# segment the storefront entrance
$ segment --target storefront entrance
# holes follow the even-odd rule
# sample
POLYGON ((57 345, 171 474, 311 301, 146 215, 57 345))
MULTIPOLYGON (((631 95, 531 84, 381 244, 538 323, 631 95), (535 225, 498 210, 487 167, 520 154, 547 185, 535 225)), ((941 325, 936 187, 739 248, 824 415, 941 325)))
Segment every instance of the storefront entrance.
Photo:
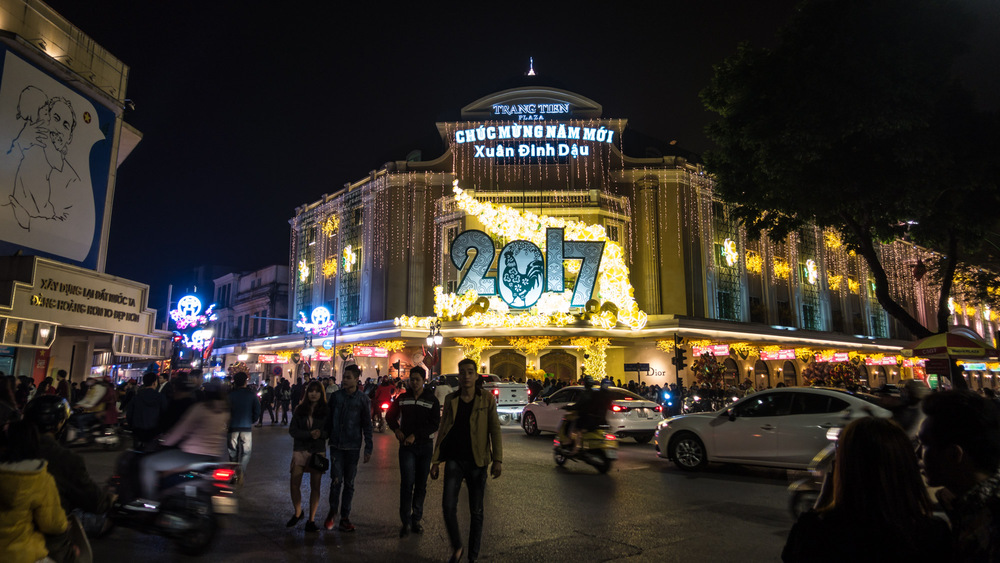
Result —
POLYGON ((512 381, 526 381, 526 356, 519 354, 512 350, 504 350, 490 357, 490 364, 491 372, 499 376, 503 379, 508 379, 512 381))
POLYGON ((556 350, 540 357, 540 368, 547 374, 552 374, 557 380, 570 381, 576 379, 577 369, 577 360, 575 356, 563 350, 556 350))

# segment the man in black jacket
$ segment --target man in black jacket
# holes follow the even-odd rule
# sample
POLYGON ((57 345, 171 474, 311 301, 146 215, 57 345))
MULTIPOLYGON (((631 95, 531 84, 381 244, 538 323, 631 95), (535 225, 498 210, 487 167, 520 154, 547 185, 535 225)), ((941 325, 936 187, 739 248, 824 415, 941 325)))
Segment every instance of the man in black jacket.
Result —
POLYGON ((407 391, 400 395, 390 406, 386 416, 389 428, 393 430, 400 443, 399 458, 401 476, 400 499, 400 515, 402 523, 400 537, 406 536, 410 530, 418 534, 424 531, 420 523, 426 491, 426 485, 433 453, 433 434, 437 431, 440 420, 440 404, 432 391, 424 389, 426 374, 423 368, 415 367, 410 370, 407 391))
POLYGON ((126 408, 126 420, 132 431, 134 449, 142 451, 147 443, 155 438, 162 430, 161 425, 168 406, 166 396, 157 391, 158 376, 150 371, 143 374, 143 386, 126 408))

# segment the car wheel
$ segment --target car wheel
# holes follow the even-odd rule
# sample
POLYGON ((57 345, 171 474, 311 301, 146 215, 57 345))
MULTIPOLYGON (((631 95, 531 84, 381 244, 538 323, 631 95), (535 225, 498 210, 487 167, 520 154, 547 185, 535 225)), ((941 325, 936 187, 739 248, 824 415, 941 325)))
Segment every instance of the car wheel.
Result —
POLYGON ((695 471, 704 467, 707 463, 707 458, 704 446, 701 440, 695 435, 689 432, 678 435, 671 443, 670 450, 670 457, 675 463, 679 467, 683 470, 690 471, 695 471))
POLYGON ((510 424, 512 420, 512 415, 507 413, 501 413, 497 416, 499 416, 499 421, 501 425, 505 426, 510 424))
POLYGON ((640 444, 645 444, 651 441, 653 434, 645 434, 641 435, 635 436, 635 441, 640 444))
POLYGON ((522 416, 522 426, 525 432, 529 436, 537 436, 540 432, 538 428, 536 419, 534 413, 528 412, 522 416))

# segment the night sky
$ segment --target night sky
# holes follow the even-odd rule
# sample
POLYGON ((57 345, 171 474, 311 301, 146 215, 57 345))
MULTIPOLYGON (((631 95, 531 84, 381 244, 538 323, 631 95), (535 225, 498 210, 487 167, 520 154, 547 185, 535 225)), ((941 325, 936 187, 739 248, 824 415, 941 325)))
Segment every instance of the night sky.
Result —
MULTIPOLYGON (((404 3, 402 10, 381 2, 180 2, 51 0, 49 4, 131 68, 127 92, 137 108, 126 117, 145 137, 118 171, 106 272, 151 285, 151 307, 163 305, 167 284, 185 285, 196 265, 224 264, 239 272, 288 261, 289 221, 296 206, 315 200, 418 148, 426 161, 444 153, 434 122, 458 120, 461 107, 500 89, 527 70, 528 58, 533 56, 539 78, 602 103, 605 117, 628 118, 629 128, 700 154, 709 147, 702 130, 712 116, 703 110, 697 94, 712 77, 712 65, 732 54, 741 40, 760 46, 773 45, 775 32, 793 12, 794 0, 754 2, 713 0, 603 3, 576 2, 404 3)), ((1000 107, 1000 3, 990 0, 964 0, 981 22, 971 39, 973 50, 963 61, 962 74, 988 108, 1000 107)))

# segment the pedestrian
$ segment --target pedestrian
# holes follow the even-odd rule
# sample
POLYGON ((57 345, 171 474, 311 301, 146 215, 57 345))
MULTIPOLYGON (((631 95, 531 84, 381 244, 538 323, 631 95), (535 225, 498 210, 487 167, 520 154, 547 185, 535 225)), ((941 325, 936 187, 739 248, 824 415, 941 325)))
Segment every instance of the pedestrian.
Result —
POLYGON ((949 519, 955 544, 954 561, 1000 561, 1000 411, 992 401, 967 390, 954 390, 930 394, 923 401, 922 409, 926 417, 919 432, 921 464, 928 486, 944 488, 936 494, 949 519))
POLYGON ((319 469, 313 456, 325 458, 327 438, 327 420, 330 414, 323 388, 319 382, 314 381, 309 383, 305 391, 303 399, 294 411, 289 431, 294 440, 292 460, 290 469, 291 477, 291 498, 295 512, 292 518, 286 523, 286 527, 294 527, 304 516, 301 495, 301 484, 305 471, 310 474, 309 518, 306 524, 306 532, 317 532, 319 528, 315 525, 315 518, 319 503, 322 479, 325 469, 319 469))
POLYGON ((335 516, 340 515, 339 530, 346 532, 355 532, 355 526, 350 522, 355 478, 361 453, 362 441, 364 441, 363 463, 369 463, 373 449, 370 398, 357 387, 362 372, 355 363, 344 367, 341 388, 332 395, 331 413, 328 419, 328 429, 332 480, 329 496, 330 509, 324 524, 327 530, 332 530, 335 516))
POLYGON ((420 534, 424 531, 421 522, 427 482, 434 447, 432 437, 438 428, 440 420, 440 404, 431 390, 425 390, 426 372, 422 367, 415 367, 410 370, 407 389, 391 405, 386 415, 389 428, 393 430, 400 444, 399 459, 401 477, 400 490, 400 516, 402 524, 399 537, 405 537, 410 531, 420 534))
POLYGON ((273 387, 268 385, 266 381, 264 381, 260 390, 261 413, 257 423, 257 428, 262 426, 264 411, 269 414, 271 424, 273 425, 276 420, 273 406, 275 396, 273 387))
POLYGON ((238 462, 241 470, 237 481, 242 482, 245 478, 246 471, 252 451, 252 428, 255 422, 261 415, 261 406, 256 394, 247 387, 248 375, 244 372, 238 372, 233 377, 234 390, 229 394, 230 412, 228 435, 228 453, 230 462, 238 462))
POLYGON ((47 462, 41 457, 39 432, 31 422, 21 420, 11 424, 8 432, 0 435, 0 522, 0 559, 6 563, 29 563, 49 561, 44 535, 62 534, 67 528, 68 522, 61 505, 55 480, 47 470, 47 462))
POLYGON ((297 383, 291 386, 290 408, 294 411, 302 400, 304 395, 305 387, 302 376, 297 378, 297 383))
POLYGON ((126 420, 132 432, 134 450, 144 451, 147 445, 161 432, 163 419, 167 410, 167 398, 156 390, 158 379, 155 373, 147 372, 143 376, 143 385, 126 408, 126 420))
POLYGON ((57 373, 56 395, 60 396, 68 401, 72 401, 71 389, 68 380, 68 374, 66 370, 60 369, 57 373))
POLYGON ((791 530, 781 557, 786 562, 899 561, 920 561, 936 563, 949 560, 952 547, 947 524, 932 515, 932 506, 922 479, 911 442, 899 425, 890 419, 865 417, 850 422, 839 435, 833 479, 832 496, 827 500, 821 498, 819 508, 802 515, 791 530))
POLYGON ((276 391, 276 399, 282 414, 281 419, 281 423, 284 425, 288 424, 288 414, 291 402, 291 395, 290 384, 285 378, 281 378, 280 382, 276 391))
POLYGON ((434 479, 438 479, 440 463, 445 462, 443 498, 442 502, 446 526, 453 553, 450 561, 461 561, 464 550, 457 517, 458 496, 463 479, 467 484, 471 519, 469 535, 468 561, 475 561, 479 555, 484 519, 484 495, 487 478, 487 466, 493 461, 489 471, 495 480, 500 477, 502 465, 502 437, 496 402, 492 393, 484 392, 477 383, 478 379, 476 362, 467 358, 459 362, 459 390, 449 395, 444 404, 441 424, 435 444, 430 475, 434 479))

